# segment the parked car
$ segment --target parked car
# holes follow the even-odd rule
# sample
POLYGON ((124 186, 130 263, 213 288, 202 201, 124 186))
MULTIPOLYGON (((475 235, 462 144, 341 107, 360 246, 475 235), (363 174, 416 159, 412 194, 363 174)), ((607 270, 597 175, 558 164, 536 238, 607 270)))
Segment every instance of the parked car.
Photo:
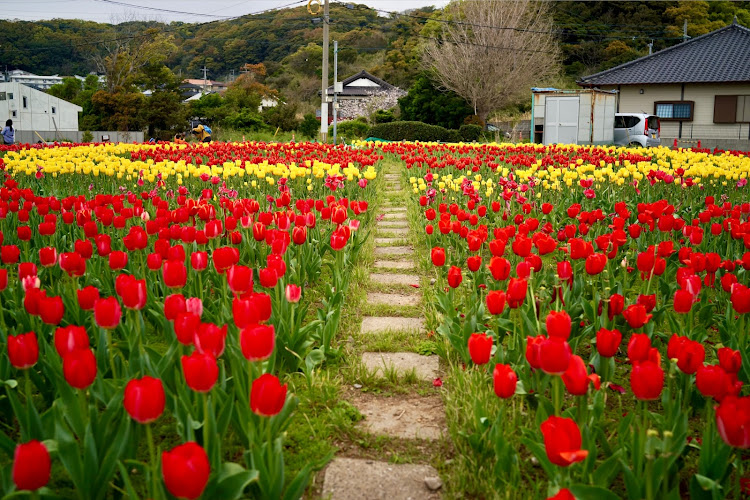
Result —
POLYGON ((650 147, 655 147, 660 145, 660 121, 658 116, 641 113, 616 113, 614 124, 614 144, 619 145, 650 147))

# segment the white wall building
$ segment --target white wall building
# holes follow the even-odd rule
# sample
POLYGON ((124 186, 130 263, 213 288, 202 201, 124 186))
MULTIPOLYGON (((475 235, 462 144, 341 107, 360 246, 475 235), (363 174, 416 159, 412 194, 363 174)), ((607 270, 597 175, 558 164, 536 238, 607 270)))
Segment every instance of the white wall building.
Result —
POLYGON ((8 81, 14 83, 20 83, 41 90, 46 90, 56 84, 62 83, 63 77, 56 75, 46 76, 38 75, 21 70, 13 70, 8 73, 9 77, 8 81))
POLYGON ((78 113, 82 111, 82 107, 19 83, 11 82, 9 83, 0 83, 0 123, 4 124, 9 117, 13 122, 14 128, 20 131, 28 130, 49 131, 78 131, 78 113))

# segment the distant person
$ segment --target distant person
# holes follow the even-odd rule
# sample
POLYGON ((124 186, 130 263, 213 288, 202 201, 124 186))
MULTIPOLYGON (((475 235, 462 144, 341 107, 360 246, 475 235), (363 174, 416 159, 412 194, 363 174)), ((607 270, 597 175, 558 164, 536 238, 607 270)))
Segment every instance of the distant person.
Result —
POLYGON ((11 119, 6 120, 6 125, 2 131, 3 140, 5 145, 13 145, 14 141, 15 131, 13 127, 13 123, 11 119))
POLYGON ((192 129, 192 134, 196 136, 200 142, 211 142, 212 138, 211 137, 212 130, 207 125, 199 124, 198 126, 192 129))
POLYGON ((178 133, 174 135, 173 143, 184 144, 186 143, 185 138, 185 133, 178 133))

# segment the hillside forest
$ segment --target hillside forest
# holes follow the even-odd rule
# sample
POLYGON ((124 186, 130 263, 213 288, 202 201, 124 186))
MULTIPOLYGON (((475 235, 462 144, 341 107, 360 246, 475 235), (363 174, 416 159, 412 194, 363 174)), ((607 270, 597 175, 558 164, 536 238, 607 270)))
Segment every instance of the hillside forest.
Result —
MULTIPOLYGON (((298 7, 194 24, 175 22, 167 24, 154 20, 113 20, 112 24, 62 19, 31 22, 15 20, 0 20, 0 64, 6 69, 22 69, 36 74, 83 75, 94 73, 107 75, 105 86, 92 77, 83 82, 69 78, 50 92, 84 107, 79 127, 84 130, 104 129, 123 130, 148 129, 149 135, 166 135, 182 128, 188 116, 203 116, 235 128, 250 130, 265 127, 299 129, 305 114, 308 128, 314 130, 311 115, 319 104, 323 30, 320 15, 310 15, 304 1, 298 7), (223 96, 206 96, 191 108, 181 105, 180 84, 185 78, 201 79, 204 66, 209 79, 233 83, 223 96), (262 95, 277 97, 284 104, 261 114, 256 110, 262 95)), ((554 78, 539 84, 574 88, 576 79, 646 55, 681 42, 687 37, 696 37, 731 23, 735 17, 740 24, 750 27, 750 2, 714 1, 625 2, 550 2, 548 15, 560 55, 554 78)), ((405 90, 414 89, 408 102, 410 119, 457 122, 467 106, 462 99, 440 90, 422 62, 423 44, 440 37, 442 10, 426 8, 400 13, 378 10, 359 4, 332 2, 330 10, 330 39, 339 41, 338 64, 339 80, 363 70, 405 90), (430 95, 443 100, 450 119, 419 107, 430 105, 430 95)), ((525 99, 497 111, 505 114, 523 111, 525 99)), ((498 64, 502 64, 504 53, 497 50, 498 64)))

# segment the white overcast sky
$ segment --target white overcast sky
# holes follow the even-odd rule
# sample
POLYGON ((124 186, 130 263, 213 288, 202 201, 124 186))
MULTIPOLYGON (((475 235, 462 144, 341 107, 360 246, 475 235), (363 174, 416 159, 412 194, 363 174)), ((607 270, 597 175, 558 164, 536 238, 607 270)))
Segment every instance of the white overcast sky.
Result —
MULTIPOLYGON (((80 19, 109 23, 125 20, 155 20, 164 22, 179 21, 194 23, 218 20, 225 16, 229 17, 260 12, 285 6, 299 6, 307 4, 307 0, 294 3, 294 0, 246 0, 119 0, 111 3, 99 0, 0 0, 0 19, 41 20, 57 18, 80 19), (161 9, 186 13, 166 12, 152 9, 161 9)), ((353 3, 368 5, 373 8, 399 12, 410 9, 433 5, 437 7, 444 7, 448 0, 358 0, 353 3)))

